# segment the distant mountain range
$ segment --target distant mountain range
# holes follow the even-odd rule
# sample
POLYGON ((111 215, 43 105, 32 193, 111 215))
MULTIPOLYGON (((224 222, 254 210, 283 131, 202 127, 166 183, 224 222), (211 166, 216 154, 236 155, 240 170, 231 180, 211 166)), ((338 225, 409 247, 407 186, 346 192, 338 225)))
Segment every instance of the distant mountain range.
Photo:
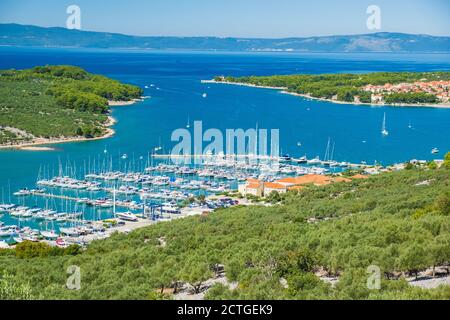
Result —
POLYGON ((450 37, 442 37, 426 35, 417 35, 385 32, 359 35, 325 36, 298 38, 269 39, 243 38, 195 37, 139 36, 132 36, 114 33, 95 32, 74 30, 57 27, 48 28, 15 24, 0 24, 0 45, 5 46, 71 47, 86 48, 114 48, 157 49, 239 51, 269 51, 322 52, 424 52, 450 52, 450 37))

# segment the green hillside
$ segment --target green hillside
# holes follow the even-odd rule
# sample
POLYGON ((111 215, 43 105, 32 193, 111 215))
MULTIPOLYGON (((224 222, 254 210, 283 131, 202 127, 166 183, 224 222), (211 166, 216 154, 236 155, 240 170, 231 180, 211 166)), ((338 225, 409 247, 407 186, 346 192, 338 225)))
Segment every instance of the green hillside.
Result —
MULTIPOLYGON (((82 254, 72 248, 67 250, 45 248, 40 245, 21 244, 18 249, 0 251, 0 273, 7 275, 5 281, 29 298, 90 299, 139 299, 172 298, 158 293, 167 287, 178 288, 185 282, 199 288, 204 281, 213 277, 222 264, 229 282, 237 282, 237 289, 231 290, 223 285, 216 285, 207 292, 206 298, 217 299, 450 299, 450 285, 428 290, 410 286, 404 278, 430 267, 448 265, 450 258, 450 170, 442 168, 433 170, 413 168, 399 172, 382 174, 371 178, 339 183, 322 187, 309 187, 299 193, 290 193, 283 197, 282 203, 269 207, 249 206, 220 210, 205 216, 192 217, 158 224, 135 231, 130 234, 115 234, 110 239, 93 242, 82 254), (81 267, 81 290, 72 291, 65 289, 67 266, 74 265, 81 267), (367 267, 377 265, 382 271, 381 290, 367 289, 367 267), (340 279, 334 287, 316 276, 317 270, 323 270, 340 279)), ((450 154, 446 165, 450 167, 450 154)))
POLYGON ((0 144, 14 144, 25 140, 31 140, 35 137, 49 138, 82 136, 89 137, 95 137, 104 134, 109 109, 107 100, 130 100, 141 96, 143 90, 134 86, 123 84, 117 81, 102 76, 91 74, 78 67, 68 66, 46 66, 23 70, 0 70, 0 144))

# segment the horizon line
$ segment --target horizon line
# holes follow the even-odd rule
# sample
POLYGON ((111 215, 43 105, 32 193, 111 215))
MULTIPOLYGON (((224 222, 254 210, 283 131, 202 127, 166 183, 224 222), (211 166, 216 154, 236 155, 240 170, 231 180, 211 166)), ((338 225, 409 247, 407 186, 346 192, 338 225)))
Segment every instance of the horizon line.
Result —
POLYGON ((118 32, 102 31, 79 29, 71 29, 61 26, 44 26, 28 24, 24 24, 11 22, 0 22, 0 25, 14 25, 26 27, 34 27, 46 29, 62 29, 70 31, 79 32, 94 33, 102 33, 141 38, 206 38, 229 39, 239 39, 260 40, 264 40, 268 39, 272 40, 293 39, 307 39, 314 38, 337 37, 363 36, 367 36, 381 34, 396 34, 416 36, 424 36, 440 38, 450 38, 450 35, 435 35, 423 33, 410 33, 390 31, 380 31, 364 33, 344 34, 319 35, 311 36, 297 36, 275 37, 258 37, 224 36, 198 36, 192 35, 188 36, 166 35, 136 35, 118 32))

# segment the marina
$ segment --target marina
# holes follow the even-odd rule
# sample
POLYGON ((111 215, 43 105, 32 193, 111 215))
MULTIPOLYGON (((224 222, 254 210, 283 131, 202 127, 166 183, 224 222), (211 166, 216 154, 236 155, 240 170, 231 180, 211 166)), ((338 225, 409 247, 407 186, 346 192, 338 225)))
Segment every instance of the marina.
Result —
POLYGON ((246 156, 205 155, 201 164, 191 165, 172 164, 162 156, 156 157, 148 162, 159 162, 153 165, 144 166, 140 173, 132 164, 128 165, 128 171, 110 170, 104 168, 114 168, 112 159, 105 159, 100 170, 96 170, 94 162, 87 172, 74 164, 58 165, 59 176, 45 177, 51 171, 47 168, 41 168, 36 183, 36 188, 31 189, 23 188, 13 193, 15 201, 0 204, 0 211, 12 224, 2 222, 0 238, 10 244, 19 243, 25 240, 34 241, 45 240, 57 245, 75 242, 82 236, 99 234, 103 235, 106 227, 112 222, 115 227, 118 222, 130 224, 139 221, 156 222, 187 215, 185 210, 199 214, 219 208, 234 205, 238 202, 219 195, 225 195, 229 192, 236 192, 239 185, 251 179, 259 179, 269 182, 288 177, 311 174, 337 173, 348 168, 360 168, 365 166, 323 161, 318 158, 308 159, 304 156, 297 159, 286 155, 278 158, 258 158, 246 156), (211 200, 211 196, 218 196, 220 200, 211 200), (65 241, 56 243, 63 236, 65 241))
MULTIPOLYGON (((216 209, 235 205, 240 203, 226 196, 230 192, 236 192, 242 189, 251 194, 257 195, 258 191, 249 189, 254 181, 261 181, 266 188, 266 194, 279 188, 295 190, 295 181, 310 181, 317 185, 326 184, 330 181, 346 181, 346 178, 338 178, 341 172, 348 169, 362 170, 369 174, 374 174, 388 170, 395 170, 396 166, 385 168, 378 165, 352 164, 333 160, 335 145, 329 138, 323 161, 318 157, 309 159, 305 156, 296 158, 285 155, 275 158, 245 156, 205 155, 201 164, 191 165, 171 164, 166 156, 155 157, 156 164, 144 166, 142 171, 135 171, 135 167, 129 164, 127 172, 116 170, 95 170, 95 166, 86 174, 72 163, 63 167, 60 162, 58 169, 61 175, 46 178, 42 172, 50 171, 41 169, 34 189, 23 188, 13 193, 15 200, 7 203, 3 197, 0 208, 0 237, 3 247, 27 241, 43 241, 55 246, 65 247, 71 244, 85 245, 91 241, 107 237, 116 231, 125 232, 161 221, 165 221, 210 212, 216 209)), ((102 168, 114 168, 112 160, 102 168)))
MULTIPOLYGON (((187 212, 196 214, 235 204, 226 197, 227 191, 235 191, 251 178, 270 184, 286 177, 335 174, 351 169, 375 173, 388 166, 414 159, 439 159, 450 146, 442 134, 449 125, 448 110, 428 108, 359 107, 352 105, 339 105, 282 94, 272 89, 257 89, 240 86, 223 86, 200 82, 220 74, 297 74, 296 65, 302 65, 305 73, 331 73, 399 70, 406 66, 422 70, 433 69, 430 59, 449 69, 447 55, 423 55, 412 61, 405 61, 403 56, 387 55, 374 59, 363 54, 349 55, 344 59, 338 54, 322 55, 240 55, 218 55, 202 53, 140 53, 110 52, 109 56, 117 63, 107 62, 101 52, 66 51, 63 56, 58 48, 46 50, 15 48, 3 48, 0 68, 28 68, 39 64, 37 60, 50 64, 71 64, 142 87, 145 95, 153 97, 125 107, 112 107, 116 134, 109 139, 44 146, 41 151, 5 150, 0 151, 0 203, 1 241, 11 244, 24 239, 43 239, 70 235, 66 242, 78 241, 86 231, 74 232, 74 228, 86 229, 115 225, 103 232, 187 216, 187 212), (261 128, 280 128, 281 156, 277 158, 253 156, 241 157, 214 154, 174 156, 169 153, 174 144, 170 140, 171 133, 178 128, 193 130, 194 121, 203 120, 205 128, 216 128, 224 132, 228 128, 254 128, 257 122, 261 128), (187 71, 174 62, 189 59, 197 71, 180 77, 172 75, 187 71), (118 226, 119 221, 128 227, 118 226)), ((102 231, 95 230, 89 237, 102 236, 102 231)))
POLYGON ((303 301, 450 300, 450 141, 448 133, 450 126, 450 4, 444 1, 378 1, 374 3, 323 1, 135 1, 131 2, 57 1, 2 0, 0 51, 0 301, 157 301, 163 315, 200 318, 216 315, 270 317, 288 309, 270 301, 295 301, 293 313, 304 307, 303 301))

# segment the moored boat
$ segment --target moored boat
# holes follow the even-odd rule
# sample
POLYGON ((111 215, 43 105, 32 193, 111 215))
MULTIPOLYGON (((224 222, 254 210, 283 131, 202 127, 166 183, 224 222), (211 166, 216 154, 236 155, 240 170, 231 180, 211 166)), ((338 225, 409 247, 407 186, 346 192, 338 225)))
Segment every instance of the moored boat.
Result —
POLYGON ((54 240, 58 238, 58 234, 54 233, 56 232, 50 231, 41 231, 40 234, 46 239, 50 240, 54 240))
POLYGON ((0 249, 7 249, 9 248, 9 244, 4 241, 0 241, 0 249))
POLYGON ((117 218, 118 218, 125 221, 138 221, 138 219, 135 215, 130 212, 116 212, 115 214, 117 218))

